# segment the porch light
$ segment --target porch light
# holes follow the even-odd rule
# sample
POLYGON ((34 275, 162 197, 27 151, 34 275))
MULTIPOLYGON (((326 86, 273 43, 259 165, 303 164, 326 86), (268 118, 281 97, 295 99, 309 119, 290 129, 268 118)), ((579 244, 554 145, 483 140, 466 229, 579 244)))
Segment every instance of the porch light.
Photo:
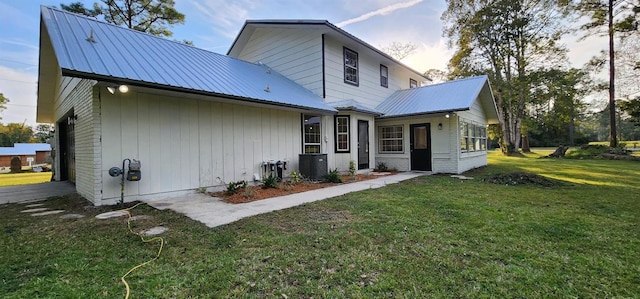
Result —
POLYGON ((450 114, 446 113, 448 114, 445 114, 445 118, 450 118, 450 114))
MULTIPOLYGON (((117 87, 117 90, 121 93, 127 93, 129 90, 128 86, 124 85, 121 85, 117 87)), ((107 86, 106 88, 109 93, 114 94, 115 94, 116 90, 116 87, 112 86, 107 86)))
POLYGON ((442 130, 443 128, 443 127, 442 123, 439 123, 437 127, 439 129, 437 130, 442 130))

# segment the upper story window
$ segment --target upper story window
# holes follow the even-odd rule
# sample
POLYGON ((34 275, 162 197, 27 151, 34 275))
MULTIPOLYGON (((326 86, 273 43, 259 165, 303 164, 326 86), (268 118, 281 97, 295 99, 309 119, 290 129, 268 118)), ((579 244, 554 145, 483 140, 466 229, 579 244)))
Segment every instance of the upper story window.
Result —
POLYGON ((414 88, 418 87, 417 82, 416 80, 412 79, 410 79, 410 86, 408 87, 413 88, 414 88))
POLYGON ((310 115, 305 114, 303 117, 303 153, 320 153, 321 149, 321 141, 320 120, 320 116, 310 115))
POLYGON ((343 55, 344 53, 344 82, 350 84, 358 86, 359 85, 358 70, 359 65, 358 60, 358 53, 347 48, 344 48, 343 55))
POLYGON ((380 67, 380 85, 386 88, 388 88, 388 70, 387 66, 381 64, 380 67))

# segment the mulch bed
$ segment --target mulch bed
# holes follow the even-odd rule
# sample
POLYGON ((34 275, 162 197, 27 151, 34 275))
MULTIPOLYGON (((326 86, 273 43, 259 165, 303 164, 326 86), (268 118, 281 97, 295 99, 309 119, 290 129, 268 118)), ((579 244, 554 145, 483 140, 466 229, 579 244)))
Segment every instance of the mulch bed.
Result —
POLYGON ((296 184, 292 184, 288 182, 282 182, 278 183, 278 188, 274 188, 262 189, 262 185, 250 186, 240 189, 237 193, 230 195, 226 194, 224 191, 211 193, 211 196, 222 198, 224 201, 235 204, 251 202, 268 198, 281 196, 319 189, 342 184, 346 184, 359 181, 363 181, 373 179, 392 174, 395 173, 391 173, 382 175, 364 174, 358 174, 354 180, 351 180, 348 175, 343 175, 342 178, 343 183, 336 183, 316 182, 304 181, 296 184))

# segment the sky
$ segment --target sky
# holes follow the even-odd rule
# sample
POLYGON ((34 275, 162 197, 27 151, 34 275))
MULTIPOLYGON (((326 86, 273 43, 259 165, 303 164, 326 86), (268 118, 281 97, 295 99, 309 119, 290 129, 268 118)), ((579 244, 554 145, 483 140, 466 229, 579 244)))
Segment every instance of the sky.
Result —
MULTIPOLYGON (((185 23, 171 27, 175 39, 193 41, 196 47, 219 53, 225 54, 247 19, 316 19, 327 20, 375 47, 383 47, 393 42, 412 43, 417 46, 417 50, 401 61, 416 70, 423 71, 434 68, 444 70, 454 50, 447 49, 447 40, 442 37, 442 22, 440 17, 446 6, 445 0, 175 0, 177 10, 185 15, 185 23)), ((40 5, 59 7, 61 3, 68 4, 79 0, 0 0, 0 92, 11 101, 0 115, 2 123, 25 123, 31 126, 36 126, 36 116, 40 5)), ((572 66, 579 67, 607 46, 605 40, 594 37, 577 43, 577 36, 568 36, 562 40, 569 49, 569 58, 572 66)), ((94 0, 81 0, 87 7, 91 7, 94 0)))

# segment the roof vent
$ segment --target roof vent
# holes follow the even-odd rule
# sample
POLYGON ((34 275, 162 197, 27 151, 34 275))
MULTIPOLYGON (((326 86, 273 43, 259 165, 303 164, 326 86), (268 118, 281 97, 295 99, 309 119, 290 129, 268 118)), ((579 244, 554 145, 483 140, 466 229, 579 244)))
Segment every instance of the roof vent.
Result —
POLYGON ((96 43, 96 40, 94 38, 94 32, 92 28, 90 31, 90 36, 85 40, 92 43, 96 43))
POLYGON ((265 89, 263 90, 266 92, 270 92, 270 89, 269 84, 267 84, 265 89))

